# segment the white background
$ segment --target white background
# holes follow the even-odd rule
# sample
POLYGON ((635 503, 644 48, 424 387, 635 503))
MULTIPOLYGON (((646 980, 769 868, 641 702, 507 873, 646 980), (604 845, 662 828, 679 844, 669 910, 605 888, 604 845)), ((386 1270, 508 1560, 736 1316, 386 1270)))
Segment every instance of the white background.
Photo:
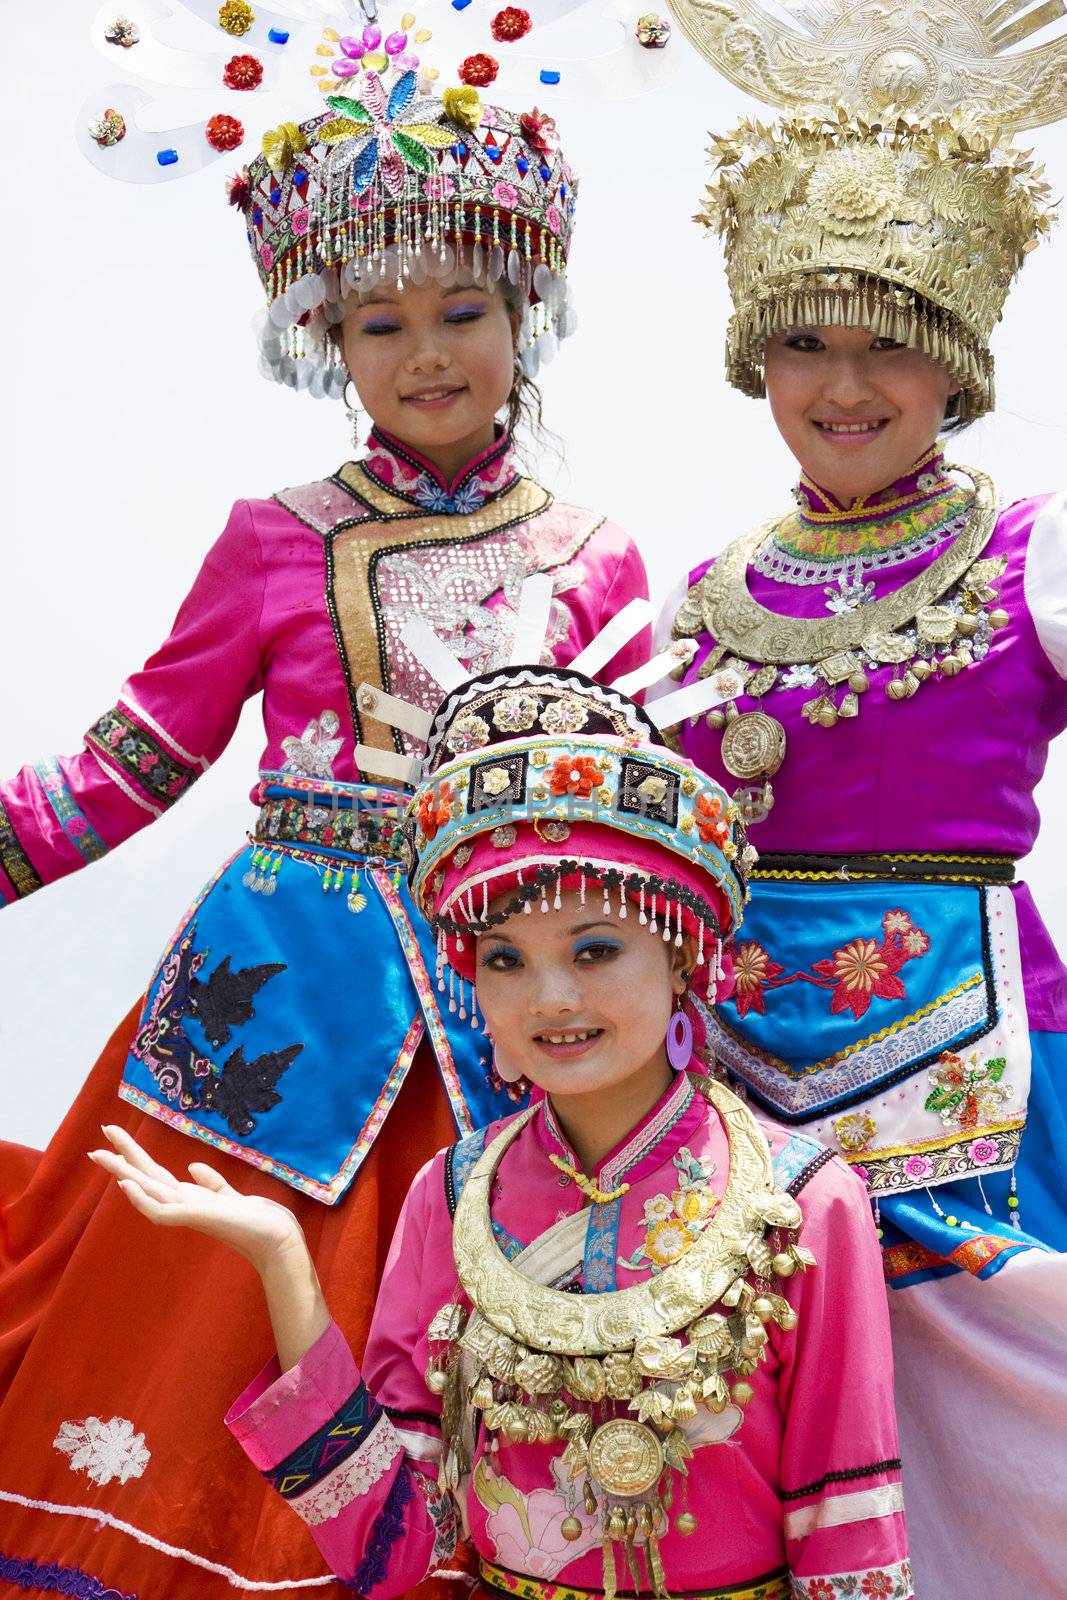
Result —
MULTIPOLYGON (((92 8, 82 0, 7 6, 0 64, 4 188, 2 274, 5 481, 13 492, 0 536, 0 774, 48 753, 76 750, 83 730, 115 700, 121 683, 161 641, 232 501, 327 474, 349 453, 343 409, 269 385, 258 376, 249 324, 260 298, 240 224, 221 193, 230 160, 182 182, 124 186, 96 173, 75 150, 71 130, 82 97, 117 74, 87 43, 92 8)), ((545 463, 550 485, 620 521, 643 548, 657 600, 688 567, 764 516, 786 507, 794 469, 764 406, 725 387, 720 359, 728 303, 716 245, 689 221, 702 191, 705 135, 753 109, 678 37, 673 85, 639 101, 558 107, 565 148, 584 180, 572 269, 582 327, 544 377, 547 422, 566 442, 566 467, 545 463)), ((107 859, 0 914, 0 1136, 38 1145, 50 1137, 112 1029, 146 984, 162 947, 188 902, 245 831, 261 738, 258 705, 249 704, 230 749, 178 808, 107 859)), ((1067 232, 1032 255, 996 339, 1000 408, 955 444, 957 457, 988 470, 1008 498, 1053 489, 1067 482, 1063 314, 1067 232)), ((1067 943, 1067 899, 1058 829, 1067 796, 1067 749, 1056 751, 1038 796, 1049 827, 1025 869, 1054 933, 1067 943)), ((1067 133, 1062 126, 1033 133, 1057 195, 1067 190, 1067 133)), ((981 783, 978 770, 946 773, 930 750, 930 782, 981 783)))

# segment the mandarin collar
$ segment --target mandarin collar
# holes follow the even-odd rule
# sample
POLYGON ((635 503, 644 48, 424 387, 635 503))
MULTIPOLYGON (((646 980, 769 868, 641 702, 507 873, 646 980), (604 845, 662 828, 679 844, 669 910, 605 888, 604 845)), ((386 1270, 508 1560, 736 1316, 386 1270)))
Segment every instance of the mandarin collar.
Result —
POLYGON ((940 443, 935 443, 903 476, 889 485, 869 495, 860 497, 847 508, 829 491, 822 488, 803 473, 794 491, 802 520, 820 523, 864 519, 910 508, 952 487, 952 481, 947 475, 944 454, 940 443))
POLYGON ((492 445, 475 455, 451 481, 447 480, 436 466, 409 445, 374 427, 368 437, 366 454, 359 465, 376 483, 398 497, 428 511, 465 514, 475 511, 487 502, 499 497, 517 481, 519 474, 514 462, 510 437, 506 430, 500 430, 492 445))
MULTIPOLYGON (((694 1135, 702 1120, 704 1105, 685 1072, 677 1072, 663 1096, 613 1150, 608 1153, 598 1167, 595 1181, 602 1190, 611 1190, 624 1178, 634 1182, 669 1161, 694 1135)), ((548 1095, 541 1101, 540 1114, 532 1125, 546 1154, 562 1155, 571 1165, 577 1165, 575 1154, 559 1124, 548 1095)))

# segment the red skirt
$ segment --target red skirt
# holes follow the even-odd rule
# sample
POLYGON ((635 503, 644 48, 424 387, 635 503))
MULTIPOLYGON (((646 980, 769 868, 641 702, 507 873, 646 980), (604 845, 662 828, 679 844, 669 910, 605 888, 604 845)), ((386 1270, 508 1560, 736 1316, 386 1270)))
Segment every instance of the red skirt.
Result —
MULTIPOLYGON (((102 1143, 101 1123, 121 1124, 162 1164, 177 1172, 205 1153, 189 1139, 116 1098, 129 1043, 140 1014, 140 1003, 120 1024, 46 1151, 0 1144, 0 1594, 23 1594, 30 1588, 106 1600, 207 1600, 252 1591, 339 1599, 351 1591, 332 1581, 305 1526, 269 1488, 231 1437, 221 1421, 233 1399, 274 1351, 258 1276, 238 1255, 192 1232, 156 1228, 140 1217, 86 1155, 102 1143)), ((235 1188, 285 1201, 301 1221, 333 1314, 362 1354, 386 1252, 406 1190, 420 1166, 457 1136, 431 1050, 423 1043, 366 1162, 343 1200, 331 1209, 216 1151, 207 1156, 235 1188)))

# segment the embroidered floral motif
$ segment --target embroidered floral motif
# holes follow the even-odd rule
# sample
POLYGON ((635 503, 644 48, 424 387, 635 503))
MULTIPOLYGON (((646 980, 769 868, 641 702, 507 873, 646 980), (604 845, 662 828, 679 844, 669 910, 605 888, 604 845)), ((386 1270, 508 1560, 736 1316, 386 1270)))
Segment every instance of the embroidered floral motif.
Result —
POLYGON ((516 733, 525 731, 532 728, 538 717, 539 703, 535 695, 519 691, 501 696, 496 702, 493 709, 493 724, 502 731, 516 733))
POLYGON ((751 1009, 765 1014, 764 991, 769 981, 779 976, 784 970, 783 966, 771 960, 768 952, 757 941, 745 941, 737 946, 733 955, 734 979, 734 997, 739 1017, 743 1018, 751 1009))
POLYGON ((594 789, 603 783, 605 774, 592 756, 558 756, 549 775, 551 791, 558 796, 573 794, 582 798, 590 797, 594 789))
POLYGON ((660 1193, 646 1201, 643 1208, 644 1240, 628 1261, 619 1256, 618 1265, 634 1271, 649 1267, 653 1276, 683 1257, 710 1221, 719 1198, 709 1191, 709 1180, 715 1169, 713 1165, 706 1166, 684 1146, 674 1157, 674 1165, 678 1173, 679 1185, 671 1194, 660 1193))
POLYGON ((120 1483, 142 1476, 151 1458, 151 1453, 145 1445, 143 1433, 135 1433, 133 1423, 127 1419, 114 1417, 107 1421, 91 1416, 83 1421, 69 1421, 62 1424, 53 1442, 53 1447, 70 1458, 70 1470, 84 1472, 92 1482, 102 1486, 117 1478, 120 1483))
POLYGON ((541 713, 540 724, 543 731, 556 736, 578 732, 588 722, 588 710, 579 700, 566 696, 562 696, 549 703, 541 713))
POLYGON ((458 487, 454 493, 450 493, 428 473, 423 473, 416 483, 413 497, 420 506, 432 512, 451 514, 470 514, 481 508, 486 499, 486 493, 475 479, 458 487))
POLYGON ((199 776, 201 769, 180 759, 151 732, 134 720, 124 706, 118 705, 104 713, 85 735, 86 741, 156 803, 166 808, 173 804, 199 776))
MULTIPOLYGON (((1006 1066, 1005 1057, 992 1058, 979 1066, 977 1052, 965 1060, 955 1053, 946 1051, 941 1054, 938 1065, 929 1072, 929 1081, 934 1086, 925 1103, 925 1110, 936 1113, 945 1125, 962 1131, 976 1129, 979 1124, 995 1120, 1002 1104, 1011 1098, 1012 1088, 1000 1082, 1006 1066)), ((995 1149, 992 1154, 984 1153, 984 1160, 979 1164, 987 1164, 995 1158, 995 1149)))
POLYGON ((860 1571, 808 1578, 791 1577, 793 1600, 840 1600, 843 1596, 850 1600, 914 1600, 910 1562, 906 1559, 899 1563, 860 1571))
POLYGON ((434 1544, 431 1556, 431 1569, 443 1561, 450 1559, 454 1553, 459 1536, 459 1528, 456 1508, 451 1496, 439 1486, 437 1480, 412 1466, 412 1482, 423 1498, 435 1530, 434 1544))
POLYGON ((445 826, 451 818, 454 799, 454 792, 451 784, 447 781, 422 795, 418 810, 418 824, 429 841, 436 836, 438 829, 445 826))
POLYGON ((290 736, 281 741, 286 760, 282 770, 296 772, 312 777, 333 778, 333 763, 343 744, 343 737, 335 737, 340 725, 338 715, 327 708, 318 718, 308 723, 301 738, 290 736))
POLYGON ((601 1545, 597 1516, 586 1511, 579 1480, 571 1486, 572 1510, 561 1478, 567 1473, 558 1456, 551 1463, 554 1485, 524 1493, 506 1478, 493 1472, 482 1457, 474 1473, 475 1494, 489 1513, 485 1528, 502 1567, 550 1583, 567 1564, 601 1545), (581 1524, 581 1533, 573 1541, 563 1538, 562 1527, 566 1518, 573 1517, 581 1524))
POLYGON ((979 1141, 967 1138, 933 1141, 919 1148, 905 1149, 885 1157, 864 1156, 863 1171, 869 1194, 878 1195, 914 1188, 921 1184, 941 1183, 974 1174, 975 1167, 1006 1169, 1017 1160, 1022 1131, 1022 1121, 1017 1121, 1007 1126, 988 1130, 979 1141), (971 1152, 977 1142, 981 1159, 977 1162, 971 1152))
POLYGON ((77 803, 58 762, 54 757, 47 757, 35 763, 34 769, 56 817, 68 838, 86 862, 93 862, 108 853, 108 847, 91 825, 77 803))
POLYGON ((850 1113, 839 1117, 833 1123, 838 1142, 842 1149, 851 1153, 858 1153, 866 1148, 877 1133, 877 1124, 871 1116, 865 1113, 850 1113))
POLYGON ((904 999, 907 991, 897 973, 906 961, 925 955, 931 946, 929 936, 921 929, 915 926, 906 912, 891 909, 883 918, 883 938, 880 942, 871 937, 861 936, 835 951, 833 957, 812 963, 812 971, 829 980, 833 987, 830 1012, 836 1013, 849 1009, 857 1019, 866 1013, 873 998, 904 999))
POLYGON ((485 720, 473 713, 456 720, 452 725, 444 742, 449 750, 458 755, 466 753, 483 746, 488 742, 490 733, 489 727, 485 720))

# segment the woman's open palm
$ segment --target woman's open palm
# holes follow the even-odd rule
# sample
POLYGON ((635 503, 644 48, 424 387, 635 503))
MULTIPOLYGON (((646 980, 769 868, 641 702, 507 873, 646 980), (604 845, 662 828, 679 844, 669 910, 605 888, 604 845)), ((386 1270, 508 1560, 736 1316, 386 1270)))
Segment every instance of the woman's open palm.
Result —
POLYGON ((240 1193, 209 1165, 197 1161, 188 1165, 191 1181, 183 1181, 151 1158, 128 1133, 117 1126, 105 1126, 102 1130, 114 1148, 92 1151, 89 1158, 117 1179, 119 1187, 134 1208, 155 1224, 171 1227, 189 1227, 230 1246, 259 1269, 301 1237, 298 1221, 286 1207, 268 1198, 240 1193))

